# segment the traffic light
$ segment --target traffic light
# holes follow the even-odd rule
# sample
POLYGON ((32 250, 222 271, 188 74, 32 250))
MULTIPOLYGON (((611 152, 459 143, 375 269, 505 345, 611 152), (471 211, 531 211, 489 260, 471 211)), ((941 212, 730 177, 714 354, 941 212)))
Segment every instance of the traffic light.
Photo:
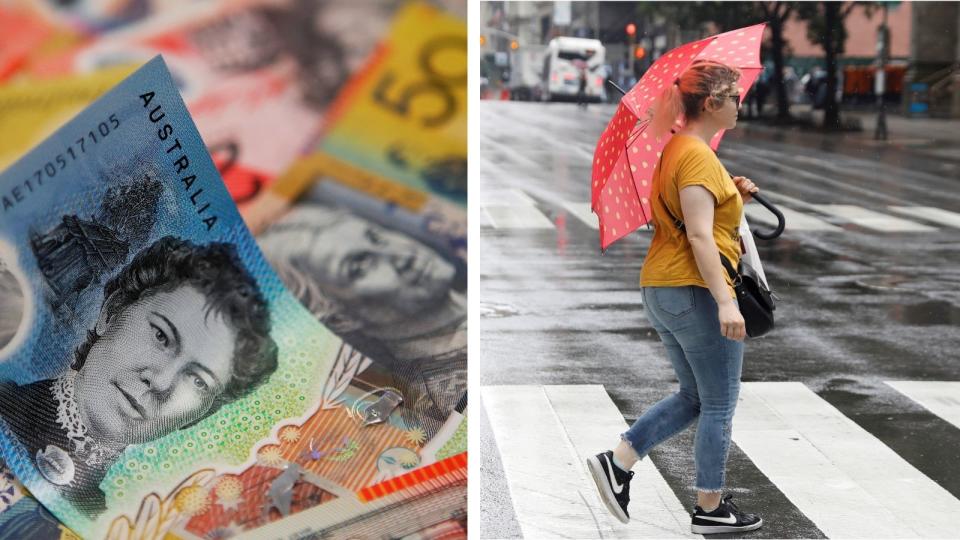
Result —
POLYGON ((485 46, 486 44, 486 37, 483 35, 481 35, 480 38, 480 43, 481 47, 485 46))
POLYGON ((634 55, 636 59, 642 59, 645 57, 646 53, 645 48, 641 46, 637 46, 634 51, 634 55))
POLYGON ((510 48, 513 50, 517 50, 519 48, 519 44, 516 40, 512 40, 510 44, 510 48))
POLYGON ((629 36, 635 36, 636 32, 636 25, 633 23, 628 23, 626 26, 626 34, 629 36))

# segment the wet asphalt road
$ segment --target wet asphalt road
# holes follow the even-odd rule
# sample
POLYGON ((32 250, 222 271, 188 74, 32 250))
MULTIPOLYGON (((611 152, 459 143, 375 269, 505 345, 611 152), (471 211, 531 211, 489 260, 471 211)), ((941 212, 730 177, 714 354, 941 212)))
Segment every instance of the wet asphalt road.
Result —
MULTIPOLYGON (((614 109, 607 104, 582 111, 572 105, 483 102, 474 111, 480 134, 477 174, 471 184, 471 198, 483 206, 497 203, 512 189, 520 189, 555 226, 539 230, 498 230, 485 218, 479 239, 480 265, 481 350, 471 356, 482 386, 513 384, 602 384, 629 423, 643 410, 675 390, 677 383, 656 335, 643 316, 637 277, 651 234, 633 233, 600 256, 597 232, 568 213, 563 201, 589 202, 590 165, 595 142, 614 109)), ((766 338, 748 341, 742 381, 800 381, 956 497, 960 498, 960 431, 881 382, 887 380, 960 381, 960 229, 913 218, 936 229, 928 232, 879 232, 819 214, 839 231, 791 231, 772 242, 757 241, 768 279, 781 299, 777 307, 778 329, 766 338)), ((887 145, 807 134, 793 135, 743 123, 726 134, 718 155, 732 174, 750 177, 775 201, 815 204, 849 204, 891 215, 887 205, 932 206, 960 214, 960 154, 937 142, 913 139, 887 145)), ((727 480, 741 508, 764 515, 766 525, 748 538, 816 538, 825 536, 732 443, 727 480)), ((483 539, 521 536, 497 449, 483 407, 476 408, 473 436, 481 441, 481 512, 472 529, 483 539)), ((695 500, 691 428, 652 451, 651 458, 686 507, 695 500)))

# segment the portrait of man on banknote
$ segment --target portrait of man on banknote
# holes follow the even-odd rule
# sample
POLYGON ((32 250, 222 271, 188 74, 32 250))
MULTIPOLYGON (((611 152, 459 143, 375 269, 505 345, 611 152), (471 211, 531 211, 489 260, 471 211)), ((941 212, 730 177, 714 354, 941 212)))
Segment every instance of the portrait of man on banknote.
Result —
POLYGON ((420 427, 429 439, 437 432, 466 390, 466 295, 455 287, 456 270, 453 264, 437 251, 414 238, 383 226, 342 207, 314 202, 297 206, 258 237, 259 244, 287 287, 319 320, 370 356, 390 376, 388 383, 402 390, 404 402, 401 413, 410 428, 420 427))
POLYGON ((231 244, 216 242, 202 245, 168 236, 154 242, 133 256, 103 287, 103 302, 92 326, 76 348, 72 362, 59 377, 20 386, 8 382, 0 385, 0 413, 14 436, 21 442, 43 478, 79 509, 93 518, 105 509, 105 497, 99 485, 116 459, 128 446, 149 442, 190 426, 216 412, 220 407, 249 393, 276 371, 278 350, 270 334, 270 314, 266 300, 231 244))

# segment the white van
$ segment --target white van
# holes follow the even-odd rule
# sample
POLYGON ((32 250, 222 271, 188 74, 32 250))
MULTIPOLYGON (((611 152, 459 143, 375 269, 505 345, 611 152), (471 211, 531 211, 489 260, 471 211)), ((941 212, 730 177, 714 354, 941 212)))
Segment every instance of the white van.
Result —
POLYGON ((605 97, 604 82, 606 78, 605 65, 605 48, 599 40, 573 37, 558 37, 550 40, 544 59, 543 78, 543 99, 547 101, 565 99, 576 99, 579 89, 582 66, 586 69, 586 96, 589 101, 602 101, 605 97))

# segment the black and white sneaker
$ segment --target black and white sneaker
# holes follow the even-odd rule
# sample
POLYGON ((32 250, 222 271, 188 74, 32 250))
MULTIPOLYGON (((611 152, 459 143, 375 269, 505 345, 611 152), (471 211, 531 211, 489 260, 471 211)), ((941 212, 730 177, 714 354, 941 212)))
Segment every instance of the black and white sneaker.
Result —
POLYGON ((604 502, 610 513, 623 523, 629 523, 629 515, 627 511, 627 506, 629 502, 629 484, 634 475, 633 471, 624 471, 613 464, 613 451, 609 451, 587 458, 587 466, 595 482, 600 495, 600 499, 604 502))
POLYGON ((706 513, 699 505, 695 507, 692 517, 691 531, 696 534, 708 534, 751 531, 760 528, 764 521, 754 514, 741 512, 731 500, 734 495, 725 495, 716 510, 706 513))

